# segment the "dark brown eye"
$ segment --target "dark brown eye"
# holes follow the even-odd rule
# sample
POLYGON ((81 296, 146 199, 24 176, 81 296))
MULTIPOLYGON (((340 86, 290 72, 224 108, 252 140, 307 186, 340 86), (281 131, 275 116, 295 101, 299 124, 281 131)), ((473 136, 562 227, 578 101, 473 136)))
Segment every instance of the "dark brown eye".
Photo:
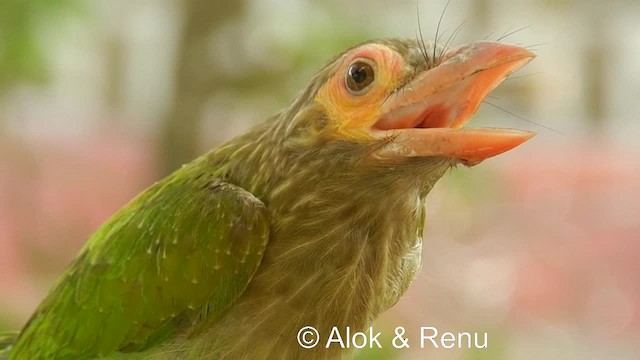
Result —
POLYGON ((358 60, 349 66, 346 76, 346 83, 347 87, 352 94, 356 95, 360 95, 364 94, 369 86, 374 80, 374 70, 371 64, 362 60, 358 60))

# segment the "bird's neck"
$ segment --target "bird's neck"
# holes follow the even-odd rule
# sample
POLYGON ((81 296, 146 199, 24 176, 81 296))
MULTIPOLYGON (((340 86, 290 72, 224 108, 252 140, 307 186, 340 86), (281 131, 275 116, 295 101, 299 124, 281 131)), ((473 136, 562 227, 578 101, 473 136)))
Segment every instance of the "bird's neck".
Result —
MULTIPOLYGON (((280 331, 282 344, 273 348, 304 350, 295 343, 295 336, 299 328, 310 325, 327 335, 333 326, 360 330, 370 325, 374 319, 398 300, 415 276, 420 266, 422 228, 424 219, 423 201, 430 188, 447 168, 441 167, 426 171, 422 179, 403 175, 401 170, 362 167, 361 159, 341 156, 344 149, 328 147, 290 154, 285 144, 269 139, 266 132, 254 134, 255 143, 245 144, 245 139, 227 148, 230 163, 242 160, 243 166, 228 165, 226 171, 229 179, 255 194, 267 205, 272 219, 269 243, 259 268, 244 294, 219 324, 206 335, 208 339, 244 338, 248 347, 256 347, 258 355, 267 352, 257 344, 263 339, 271 339, 262 346, 274 346, 272 332, 280 331)), ((215 352, 227 356, 234 350, 216 346, 215 352)))
POLYGON ((204 352, 216 354, 215 358, 232 358, 249 353, 248 358, 287 358, 332 359, 339 358, 346 351, 339 347, 308 349, 301 348, 296 341, 297 331, 306 326, 312 326, 326 337, 334 326, 344 332, 347 326, 353 331, 363 331, 385 310, 394 304, 405 291, 420 268, 422 224, 424 213, 422 198, 418 189, 408 189, 399 196, 389 197, 342 189, 329 189, 302 187, 300 195, 279 199, 276 194, 270 200, 273 223, 269 244, 258 270, 245 292, 219 323, 203 336, 204 352), (226 338, 232 346, 226 346, 226 338))

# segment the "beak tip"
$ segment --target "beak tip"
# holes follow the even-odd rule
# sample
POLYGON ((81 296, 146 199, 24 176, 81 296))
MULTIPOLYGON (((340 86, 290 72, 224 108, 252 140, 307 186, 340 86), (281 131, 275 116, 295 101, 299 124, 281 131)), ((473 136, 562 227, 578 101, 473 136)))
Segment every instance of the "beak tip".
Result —
POLYGON ((523 137, 525 140, 526 141, 532 138, 537 135, 537 133, 533 131, 523 130, 517 130, 521 132, 523 137))

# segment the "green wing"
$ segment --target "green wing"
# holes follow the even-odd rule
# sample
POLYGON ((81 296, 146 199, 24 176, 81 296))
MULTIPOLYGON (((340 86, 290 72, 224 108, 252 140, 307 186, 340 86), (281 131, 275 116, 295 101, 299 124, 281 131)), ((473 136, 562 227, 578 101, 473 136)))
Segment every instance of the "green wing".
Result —
POLYGON ((17 338, 18 334, 17 332, 4 332, 0 334, 0 360, 6 359, 17 338))
POLYGON ((147 190, 120 211, 97 231, 32 316, 11 352, 9 359, 88 359, 120 352, 143 351, 174 335, 193 335, 194 330, 217 320, 235 301, 245 289, 258 266, 268 240, 269 226, 267 210, 261 201, 240 187, 215 179, 195 166, 188 166, 147 190))

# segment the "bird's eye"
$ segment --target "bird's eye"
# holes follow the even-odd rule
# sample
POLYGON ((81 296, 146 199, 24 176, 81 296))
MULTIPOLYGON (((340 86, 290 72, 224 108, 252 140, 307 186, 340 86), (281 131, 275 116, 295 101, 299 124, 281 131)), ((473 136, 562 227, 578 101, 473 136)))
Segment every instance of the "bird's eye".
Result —
POLYGON ((374 70, 372 65, 367 61, 361 60, 357 60, 349 66, 346 76, 346 84, 349 91, 355 95, 361 95, 365 93, 370 85, 374 80, 374 70))

